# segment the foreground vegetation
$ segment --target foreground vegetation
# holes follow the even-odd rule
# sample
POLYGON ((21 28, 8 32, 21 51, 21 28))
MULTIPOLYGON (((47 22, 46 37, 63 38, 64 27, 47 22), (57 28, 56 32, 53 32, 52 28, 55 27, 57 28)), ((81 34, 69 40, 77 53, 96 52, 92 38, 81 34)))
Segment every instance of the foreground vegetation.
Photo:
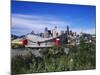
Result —
MULTIPOLYGON (((63 47, 61 48, 59 48, 55 46, 51 47, 53 48, 48 49, 48 52, 43 54, 45 55, 41 58, 42 57, 36 57, 31 53, 28 54, 24 56, 16 56, 12 58, 12 63, 11 61, 12 67, 11 66, 12 74, 12 75, 26 73, 31 73, 46 72, 52 72, 67 71, 78 70, 82 70, 95 69, 96 67, 96 57, 95 53, 96 55, 95 43, 85 43, 85 40, 81 39, 80 43, 77 47, 77 45, 73 46, 69 46, 69 50, 70 49, 68 54, 65 54, 63 47)), ((63 46, 66 47, 68 46, 63 46)))

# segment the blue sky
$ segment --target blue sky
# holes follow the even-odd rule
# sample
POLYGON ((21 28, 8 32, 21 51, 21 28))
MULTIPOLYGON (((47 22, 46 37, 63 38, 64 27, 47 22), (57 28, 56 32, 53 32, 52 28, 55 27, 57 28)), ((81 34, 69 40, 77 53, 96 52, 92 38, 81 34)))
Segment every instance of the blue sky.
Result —
POLYGON ((52 29, 56 26, 57 26, 58 30, 58 31, 65 30, 66 30, 67 25, 69 26, 72 31, 81 32, 91 33, 95 33, 96 19, 96 7, 94 6, 75 5, 63 4, 46 3, 32 2, 15 1, 12 1, 12 10, 11 8, 12 16, 12 31, 11 29, 12 34, 21 35, 26 34, 32 31, 33 29, 36 33, 41 32, 43 32, 45 27, 49 27, 47 28, 52 29))

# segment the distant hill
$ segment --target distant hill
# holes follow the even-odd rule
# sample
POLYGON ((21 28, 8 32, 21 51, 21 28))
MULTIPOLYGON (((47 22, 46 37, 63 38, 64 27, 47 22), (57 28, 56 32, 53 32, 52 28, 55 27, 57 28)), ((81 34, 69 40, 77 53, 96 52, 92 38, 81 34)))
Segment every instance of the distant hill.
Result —
POLYGON ((13 34, 11 34, 11 39, 23 38, 25 38, 25 35, 18 36, 13 34))
POLYGON ((19 36, 19 38, 25 38, 26 35, 21 35, 23 36, 19 36))
POLYGON ((11 39, 15 39, 20 37, 19 36, 12 34, 11 35, 11 39))

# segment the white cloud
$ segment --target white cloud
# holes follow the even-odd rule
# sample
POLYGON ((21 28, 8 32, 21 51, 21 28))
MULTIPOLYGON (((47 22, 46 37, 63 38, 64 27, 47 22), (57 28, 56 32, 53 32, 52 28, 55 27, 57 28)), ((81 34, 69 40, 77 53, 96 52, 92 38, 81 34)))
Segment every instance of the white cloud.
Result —
POLYGON ((19 32, 19 29, 26 29, 25 33, 27 30, 33 30, 37 32, 42 31, 43 31, 45 27, 49 27, 47 28, 52 29, 56 26, 59 28, 62 28, 62 24, 64 26, 68 25, 68 23, 64 21, 62 21, 57 18, 48 16, 49 17, 45 16, 38 16, 34 15, 33 17, 33 15, 29 15, 17 14, 13 14, 12 17, 12 33, 14 29, 18 29, 19 32))
MULTIPOLYGON (((30 15, 16 14, 12 14, 12 30, 13 34, 15 32, 18 34, 22 34, 22 35, 26 33, 30 33, 28 32, 34 30, 36 32, 43 32, 45 27, 49 27, 47 28, 52 29, 56 26, 58 27, 58 31, 65 30, 67 25, 69 25, 71 24, 67 22, 62 20, 61 19, 50 15, 41 16, 37 15, 39 16, 35 15, 30 15)), ((71 30, 76 32, 78 33, 82 32, 95 34, 93 33, 95 33, 95 29, 91 29, 87 28, 89 29, 84 29, 80 27, 81 28, 71 28, 71 30)))

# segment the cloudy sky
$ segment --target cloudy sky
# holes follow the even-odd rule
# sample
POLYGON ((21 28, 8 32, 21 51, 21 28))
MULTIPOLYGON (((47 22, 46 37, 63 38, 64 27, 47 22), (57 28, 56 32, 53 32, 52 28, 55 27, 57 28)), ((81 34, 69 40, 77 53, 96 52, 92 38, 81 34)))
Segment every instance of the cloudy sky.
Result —
POLYGON ((12 23, 11 28, 12 28, 11 30, 12 34, 21 35, 23 35, 31 32, 32 30, 37 33, 43 32, 45 27, 48 27, 48 29, 53 29, 56 25, 58 29, 58 31, 65 30, 66 30, 67 24, 73 32, 74 31, 75 31, 79 33, 80 32, 93 33, 93 34, 95 33, 96 19, 95 21, 96 17, 96 13, 95 9, 96 10, 95 6, 90 6, 76 5, 60 4, 54 4, 46 3, 30 2, 14 1, 12 1, 12 10, 11 8, 12 16, 12 23))

